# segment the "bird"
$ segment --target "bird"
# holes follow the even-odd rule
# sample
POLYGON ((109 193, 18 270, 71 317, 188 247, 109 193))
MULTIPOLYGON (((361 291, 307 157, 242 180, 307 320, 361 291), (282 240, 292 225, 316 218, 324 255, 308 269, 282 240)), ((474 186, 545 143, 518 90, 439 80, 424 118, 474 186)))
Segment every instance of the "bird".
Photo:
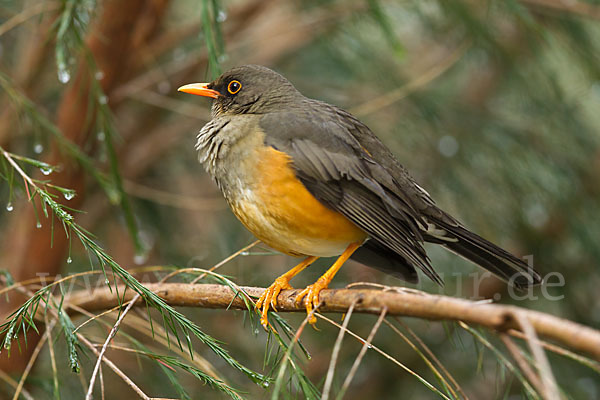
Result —
POLYGON ((197 136, 196 148, 199 161, 216 183, 233 212, 245 227, 266 245, 284 254, 304 258, 301 262, 279 277, 265 290, 256 303, 262 325, 267 330, 269 309, 277 310, 277 298, 281 290, 291 289, 290 280, 320 257, 338 257, 332 266, 313 284, 308 286, 296 296, 297 304, 304 303, 311 324, 317 322, 313 311, 319 307, 319 293, 328 287, 334 276, 349 258, 412 283, 418 282, 418 270, 438 284, 444 284, 434 269, 424 247, 425 242, 437 244, 490 271, 520 290, 541 283, 541 276, 524 261, 471 231, 456 219, 438 207, 427 191, 421 187, 377 136, 363 123, 350 113, 336 106, 304 96, 282 75, 264 66, 244 65, 229 70, 210 83, 192 83, 180 87, 178 91, 212 98, 211 120, 204 125, 197 136))

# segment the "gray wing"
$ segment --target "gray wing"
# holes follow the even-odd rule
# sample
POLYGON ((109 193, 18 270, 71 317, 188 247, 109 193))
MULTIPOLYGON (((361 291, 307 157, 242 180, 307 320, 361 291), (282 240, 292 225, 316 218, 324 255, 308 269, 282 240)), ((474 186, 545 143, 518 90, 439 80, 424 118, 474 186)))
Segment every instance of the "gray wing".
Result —
MULTIPOLYGON (((290 155, 298 177, 317 199, 345 216, 366 232, 375 241, 396 253, 408 266, 420 268, 430 278, 441 284, 441 279, 433 269, 423 247, 423 234, 428 225, 420 210, 427 205, 419 198, 413 200, 414 193, 425 196, 418 187, 412 187, 415 182, 400 182, 374 159, 382 150, 370 143, 362 144, 355 136, 349 127, 358 120, 348 120, 339 109, 324 103, 314 102, 319 111, 310 112, 310 108, 263 115, 259 123, 265 134, 266 144, 290 155), (408 190, 402 186, 408 185, 408 190)), ((377 140, 366 126, 360 123, 352 129, 361 129, 364 134, 377 140)), ((380 147, 386 148, 379 142, 380 147)))
POLYGON ((286 132, 277 136, 272 143, 281 146, 292 155, 299 176, 310 191, 319 199, 345 215, 373 237, 378 242, 372 251, 382 255, 381 246, 386 247, 402 257, 408 266, 417 266, 436 282, 442 282, 432 268, 422 246, 423 241, 439 244, 506 280, 518 288, 523 288, 541 283, 541 276, 521 259, 467 229, 455 219, 437 207, 427 192, 418 185, 392 154, 367 127, 349 113, 329 104, 308 100, 319 112, 301 114, 293 113, 288 118, 286 132), (307 137, 307 132, 318 132, 322 135, 307 137))

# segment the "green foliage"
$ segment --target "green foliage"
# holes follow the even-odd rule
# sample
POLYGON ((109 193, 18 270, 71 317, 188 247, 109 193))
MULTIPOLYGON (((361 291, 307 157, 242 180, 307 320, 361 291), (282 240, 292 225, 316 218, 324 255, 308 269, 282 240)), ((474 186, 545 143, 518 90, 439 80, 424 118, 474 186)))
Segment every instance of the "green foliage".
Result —
MULTIPOLYGON (((236 284, 267 285, 276 276, 275 269, 294 262, 257 250, 228 264, 228 276, 209 272, 205 280, 229 286, 246 302, 246 329, 235 329, 243 322, 216 314, 201 314, 196 324, 194 311, 174 309, 144 287, 144 280, 123 267, 130 256, 116 244, 133 247, 135 255, 149 255, 157 264, 206 266, 248 242, 248 234, 223 208, 219 195, 200 171, 193 148, 193 134, 203 124, 208 104, 175 96, 173 88, 209 70, 210 80, 231 66, 256 61, 283 72, 305 94, 351 109, 386 143, 442 207, 482 235, 518 253, 534 255, 534 265, 544 274, 560 271, 567 284, 548 291, 565 297, 557 302, 536 293, 538 300, 518 303, 599 327, 597 301, 600 219, 598 199, 600 28, 593 14, 581 15, 578 7, 597 9, 595 2, 578 2, 576 6, 513 0, 503 2, 435 1, 348 1, 270 2, 173 2, 170 7, 149 41, 131 49, 137 62, 114 93, 127 93, 112 105, 103 88, 102 74, 85 40, 105 4, 91 0, 59 0, 37 15, 29 3, 4 1, 0 7, 0 118, 9 118, 9 103, 19 116, 8 126, 13 132, 6 134, 0 120, 0 195, 8 211, 0 216, 3 238, 15 228, 7 213, 26 201, 33 207, 39 226, 51 225, 51 236, 67 234, 69 245, 64 272, 100 268, 101 278, 121 299, 120 282, 141 295, 147 306, 146 321, 155 339, 138 340, 133 326, 124 325, 116 337, 169 381, 180 398, 198 398, 197 381, 227 397, 321 398, 323 361, 331 354, 331 340, 339 329, 326 324, 321 333, 306 329, 299 340, 297 317, 269 313, 276 330, 265 334, 258 325, 251 300, 236 284), (73 143, 62 134, 53 119, 62 94, 80 75, 90 77, 85 131, 92 132, 84 143, 73 143), (56 184, 53 179, 64 164, 51 164, 48 153, 35 150, 35 143, 42 143, 82 169, 87 179, 82 192, 56 184), (39 66, 28 66, 25 55, 33 43, 20 37, 42 25, 48 16, 50 29, 37 50, 44 53, 39 66), (103 210, 91 226, 78 224, 83 214, 67 205, 74 195, 86 200, 81 209, 92 214, 110 203, 118 216, 103 210), (205 345, 216 365, 226 364, 223 378, 216 378, 197 362, 205 345), (149 194, 129 194, 128 180, 155 190, 149 194), (131 162, 140 163, 139 171, 123 176, 131 162), (227 373, 250 377, 246 385, 227 373), (20 72, 32 71, 33 85, 20 72), (252 363, 263 359, 262 373, 252 363), (187 136, 179 144, 176 139, 183 130, 187 136), (159 338, 169 345, 157 350, 159 338), (379 107, 364 107, 384 99, 379 107), (180 207, 194 203, 194 211, 180 207), (77 262, 87 256, 90 264, 77 262), (183 375, 194 377, 191 385, 183 375)), ((379 357, 370 348, 361 368, 363 383, 346 393, 346 398, 448 397, 463 397, 430 355, 434 354, 471 398, 489 386, 489 398, 542 398, 495 338, 471 327, 415 323, 412 327, 432 353, 398 330, 378 333, 379 357)), ((27 340, 40 329, 40 315, 56 320, 58 365, 65 361, 74 372, 93 359, 77 335, 103 338, 112 325, 110 313, 93 319, 99 324, 78 325, 84 317, 64 308, 64 282, 82 279, 71 276, 42 287, 22 286, 3 268, 6 299, 13 290, 34 290, 2 324, 2 345, 11 353, 16 338, 27 340)), ((563 349, 550 359, 556 379, 567 398, 593 398, 600 392, 597 362, 563 349)), ((434 267, 446 273, 446 293, 469 295, 467 272, 459 278, 453 273, 470 268, 453 256, 431 250, 434 267)), ((349 328, 356 335, 343 346, 336 369, 338 377, 354 363, 356 342, 373 321, 365 317, 349 328)), ((342 270, 336 283, 367 279, 400 286, 402 282, 349 265, 342 270)), ((70 398, 70 382, 61 371, 54 373, 55 397, 70 398)), ((207 268, 199 268, 179 278, 188 282, 207 268)), ((150 10, 139 15, 151 27, 150 10)), ((45 380, 33 376, 26 381, 34 386, 45 380)), ((139 381, 152 385, 151 373, 139 381)), ((512 301, 500 290, 501 295, 500 301, 512 301)), ((535 360, 524 354, 535 371, 535 360)), ((420 288, 435 290, 425 282, 420 288)))
MULTIPOLYGON (((31 178, 17 163, 19 161, 39 169, 45 175, 52 173, 56 167, 35 159, 10 153, 1 147, 3 177, 10 185, 9 206, 15 182, 14 177, 15 172, 20 176, 29 201, 35 209, 38 198, 44 215, 52 224, 52 236, 54 236, 54 217, 60 222, 69 241, 74 234, 90 255, 90 266, 94 265, 93 259, 100 265, 109 285, 106 267, 110 267, 110 272, 139 294, 149 306, 159 311, 166 329, 174 336, 180 348, 182 348, 181 334, 191 355, 192 349, 191 336, 196 337, 230 365, 244 373, 255 382, 263 382, 265 378, 245 367, 231 357, 218 341, 201 331, 198 326, 168 305, 159 297, 145 287, 117 263, 96 243, 93 235, 75 222, 70 208, 57 201, 57 196, 48 190, 55 189, 68 200, 76 194, 73 190, 56 186, 46 181, 31 178)), ((98 171, 92 160, 77 147, 64 138, 57 128, 37 110, 35 105, 15 88, 7 76, 0 74, 0 84, 16 107, 48 132, 90 172, 107 191, 110 197, 118 202, 126 217, 126 221, 138 251, 142 251, 130 203, 123 189, 114 143, 115 132, 111 120, 111 112, 107 105, 106 97, 97 81, 92 79, 90 97, 95 120, 100 132, 104 132, 113 186, 108 186, 104 175, 98 171)), ((66 61, 76 52, 80 53, 84 43, 83 39, 93 4, 78 1, 64 0, 56 32, 56 56, 59 80, 65 84, 71 79, 66 61)), ((12 342, 20 334, 25 335, 30 328, 38 331, 34 320, 40 304, 50 296, 53 285, 48 285, 36 292, 0 326, 0 331, 3 335, 3 347, 10 351, 12 342)), ((80 372, 77 351, 79 343, 73 332, 74 327, 68 315, 58 306, 59 321, 67 340, 70 368, 75 372, 80 372)), ((88 54, 88 62, 91 72, 95 71, 94 63, 88 54)), ((193 371, 198 377, 199 371, 193 371)))
POLYGON ((61 309, 63 308, 58 308, 58 319, 61 326, 62 326, 64 335, 66 339, 68 351, 69 366, 72 371, 76 373, 80 373, 79 359, 77 351, 82 349, 78 339, 74 333, 75 328, 71 320, 67 314, 61 309))
POLYGON ((220 0, 202 0, 201 17, 204 43, 208 54, 208 63, 211 74, 211 79, 218 77, 221 73, 221 60, 224 54, 224 43, 221 29, 221 25, 226 15, 220 4, 220 0))
POLYGON ((84 37, 95 6, 96 2, 92 0, 61 0, 61 6, 60 17, 56 21, 55 27, 56 31, 56 41, 55 52, 57 71, 59 81, 66 84, 71 78, 70 65, 79 53, 84 43, 84 37))

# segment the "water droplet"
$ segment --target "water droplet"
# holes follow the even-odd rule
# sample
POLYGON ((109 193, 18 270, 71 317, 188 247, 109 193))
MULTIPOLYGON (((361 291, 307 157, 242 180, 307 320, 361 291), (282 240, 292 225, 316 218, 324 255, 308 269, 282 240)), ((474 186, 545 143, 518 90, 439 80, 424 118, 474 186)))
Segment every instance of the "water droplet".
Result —
POLYGON ((102 141, 104 141, 106 137, 106 135, 104 131, 99 131, 97 134, 97 140, 102 141))
POLYGON ((108 102, 108 97, 105 95, 101 95, 103 96, 100 96, 98 100, 100 104, 107 104, 108 102))
POLYGON ((95 79, 98 80, 102 80, 104 77, 104 72, 102 71, 97 71, 95 74, 95 79))
POLYGON ((107 277, 104 282, 105 282, 106 285, 109 285, 110 283, 109 279, 107 277))
POLYGON ((227 61, 229 57, 228 56, 227 54, 223 54, 218 57, 218 61, 219 63, 223 63, 227 61))
POLYGON ((40 167, 40 171, 41 171, 43 175, 50 175, 53 171, 53 169, 49 166, 42 166, 44 167, 40 167))
POLYGON ((144 264, 147 261, 148 255, 147 253, 139 253, 141 254, 136 254, 134 257, 134 263, 138 265, 144 264))
POLYGON ((270 384, 270 382, 265 380, 266 381, 263 381, 259 384, 264 388, 268 388, 270 384))
POLYGON ((65 191, 63 195, 66 200, 70 200, 75 197, 76 194, 75 191, 65 191))
POLYGON ((239 254, 242 256, 246 256, 250 255, 249 251, 244 251, 239 254))
POLYGON ((254 335, 258 335, 260 331, 259 330, 258 328, 255 328, 254 333, 254 335))
POLYGON ((372 344, 368 343, 366 345, 367 349, 372 349, 373 348, 372 344))
POLYGON ((10 212, 13 211, 13 206, 11 202, 9 202, 6 207, 6 210, 10 212))
POLYGON ((44 149, 42 144, 40 143, 36 143, 34 146, 34 151, 37 155, 38 154, 42 153, 43 149, 44 149))
POLYGON ((14 330, 14 326, 9 326, 8 333, 7 331, 6 336, 4 340, 4 345, 5 349, 10 349, 11 345, 11 339, 13 335, 14 330))
POLYGON ((36 228, 39 229, 43 226, 42 225, 41 222, 38 221, 36 225, 36 228))
POLYGON ((66 261, 68 264, 71 264, 72 262, 73 261, 71 257, 69 256, 66 261))
POLYGON ((227 13, 224 11, 220 10, 218 13, 217 18, 216 17, 217 22, 224 22, 227 18, 227 13))
POLYGON ((68 83, 71 77, 69 72, 66 68, 62 67, 63 68, 59 68, 58 73, 58 78, 60 82, 64 84, 68 83))

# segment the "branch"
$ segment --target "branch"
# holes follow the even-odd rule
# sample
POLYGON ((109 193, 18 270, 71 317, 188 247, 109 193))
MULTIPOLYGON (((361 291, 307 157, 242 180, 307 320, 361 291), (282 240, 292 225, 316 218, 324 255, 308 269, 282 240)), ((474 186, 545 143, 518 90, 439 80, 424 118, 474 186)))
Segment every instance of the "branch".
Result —
POLYGON ((521 0, 521 2, 530 7, 552 11, 559 13, 570 13, 576 16, 594 19, 600 19, 600 9, 597 5, 575 0, 566 2, 567 1, 547 0, 521 0))
MULTIPOLYGON (((322 292, 320 296, 322 303, 318 311, 325 312, 345 313, 356 300, 355 312, 359 313, 380 314, 385 307, 389 316, 408 316, 432 320, 452 320, 479 325, 501 332, 509 330, 522 331, 519 321, 525 319, 535 331, 538 336, 553 340, 575 350, 587 353, 600 362, 600 332, 588 327, 544 313, 507 305, 484 303, 446 296, 426 294, 422 292, 386 291, 368 289, 329 289, 322 292)), ((195 307, 217 309, 246 309, 243 298, 232 291, 229 287, 215 284, 201 284, 165 283, 163 284, 146 284, 147 288, 154 292, 172 306, 195 307)), ((103 288, 92 292, 85 290, 73 293, 66 299, 65 303, 76 305, 89 311, 96 311, 116 307, 119 303, 114 290, 103 288)), ((277 298, 278 312, 305 312, 304 306, 295 304, 295 298, 300 290, 283 290, 277 298)), ((241 287, 248 295, 258 298, 265 289, 253 287, 241 287)), ((120 289, 118 293, 124 293, 121 304, 132 300, 136 293, 120 289)))

